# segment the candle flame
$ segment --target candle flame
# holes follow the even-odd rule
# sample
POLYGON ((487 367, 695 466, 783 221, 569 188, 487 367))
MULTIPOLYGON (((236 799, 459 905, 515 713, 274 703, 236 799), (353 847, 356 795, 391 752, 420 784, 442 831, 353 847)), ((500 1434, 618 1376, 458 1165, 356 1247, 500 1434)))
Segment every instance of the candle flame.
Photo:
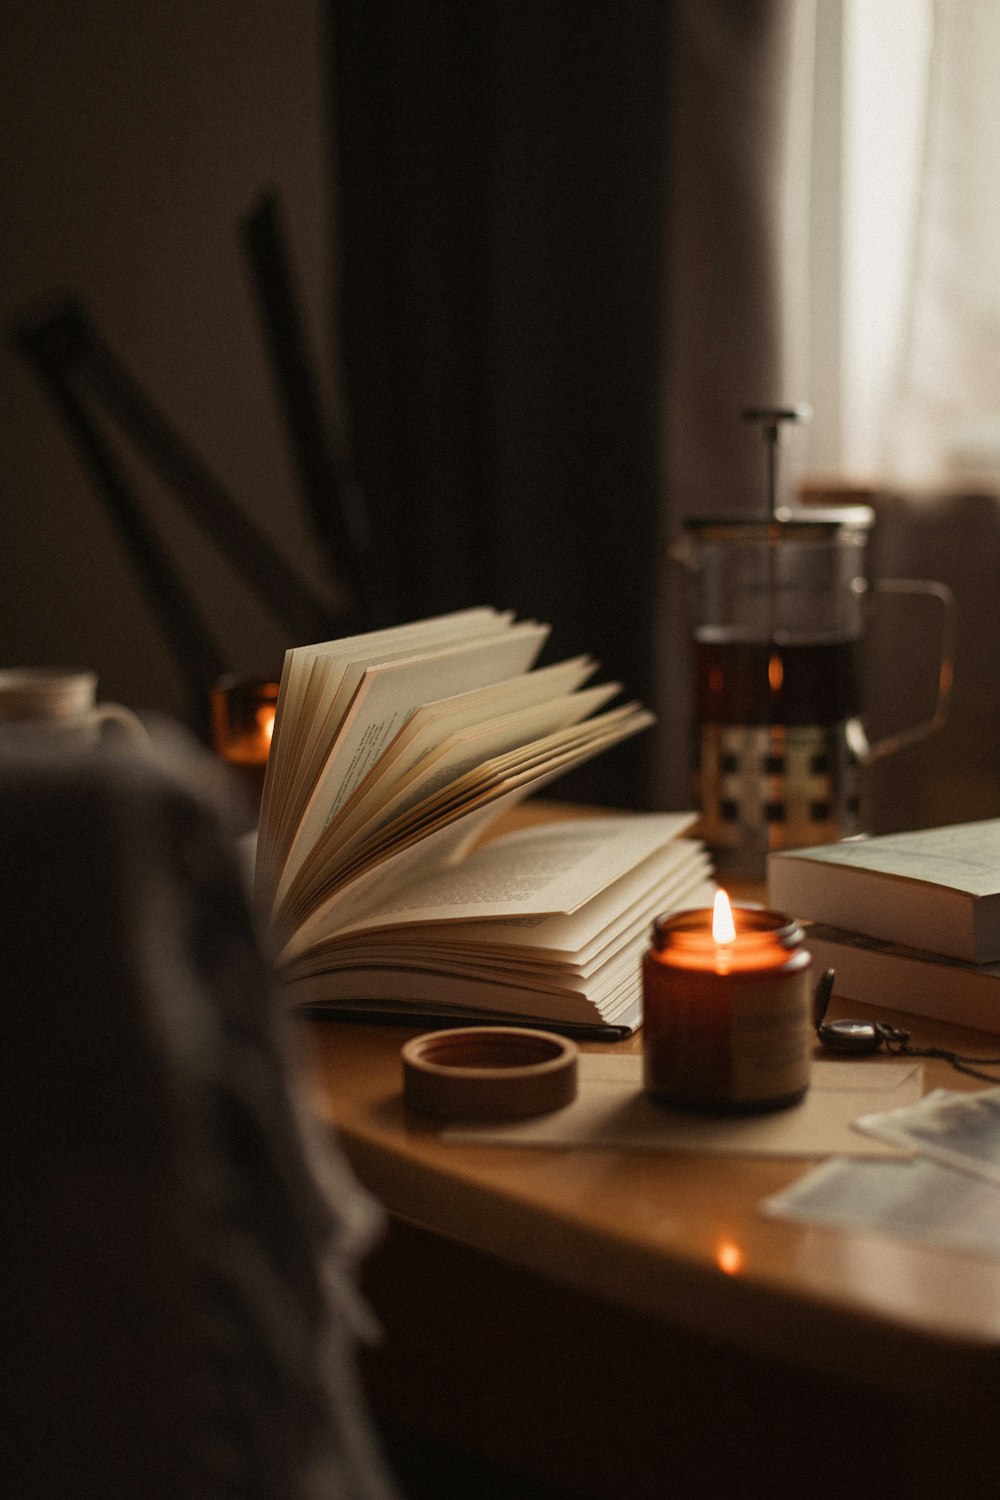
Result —
POLYGON ((258 727, 268 748, 272 740, 275 726, 276 710, 273 706, 265 706, 258 710, 257 717, 258 727))
POLYGON ((712 934, 714 941, 721 944, 732 943, 736 937, 736 930, 730 900, 725 890, 721 888, 716 892, 714 900, 712 934))
POLYGON ((770 689, 776 694, 782 688, 784 676, 784 668, 781 656, 774 652, 769 658, 767 671, 770 689))

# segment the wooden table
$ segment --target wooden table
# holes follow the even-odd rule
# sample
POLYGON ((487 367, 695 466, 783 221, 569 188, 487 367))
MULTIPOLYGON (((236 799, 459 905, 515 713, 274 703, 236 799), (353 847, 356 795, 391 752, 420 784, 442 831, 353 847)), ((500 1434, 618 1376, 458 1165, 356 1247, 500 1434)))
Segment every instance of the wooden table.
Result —
MULTIPOLYGON (((366 1289, 386 1328, 385 1342, 367 1364, 372 1400, 395 1421, 471 1448, 575 1494, 599 1496, 946 1496, 991 1494, 976 1467, 992 1460, 1000 1412, 1000 1264, 878 1235, 799 1226, 762 1217, 758 1202, 807 1170, 803 1162, 604 1151, 568 1152, 449 1144, 402 1107, 399 1047, 412 1032, 394 1027, 305 1022, 316 1107, 338 1130, 357 1173, 390 1211, 391 1230, 369 1264, 366 1289)), ((989 1052, 990 1038, 912 1019, 919 1040, 989 1052)), ((926 1064, 926 1087, 978 1087, 942 1063, 926 1064)), ((639 1036, 616 1046, 638 1051, 639 1036)))

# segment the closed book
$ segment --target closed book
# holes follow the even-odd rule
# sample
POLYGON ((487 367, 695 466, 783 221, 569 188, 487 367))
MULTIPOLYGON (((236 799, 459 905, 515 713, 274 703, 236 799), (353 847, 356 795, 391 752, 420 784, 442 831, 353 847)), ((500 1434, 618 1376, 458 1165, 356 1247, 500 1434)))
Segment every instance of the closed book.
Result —
POLYGON ((845 841, 769 855, 767 866, 768 903, 801 919, 806 918, 878 939, 976 963, 1000 962, 1000 818, 845 841))
POLYGON ((985 1032, 1000 1033, 1000 963, 974 964, 902 945, 892 944, 822 924, 806 924, 806 946, 812 955, 816 972, 832 967, 835 972, 834 993, 840 997, 890 1011, 899 1011, 985 1032))

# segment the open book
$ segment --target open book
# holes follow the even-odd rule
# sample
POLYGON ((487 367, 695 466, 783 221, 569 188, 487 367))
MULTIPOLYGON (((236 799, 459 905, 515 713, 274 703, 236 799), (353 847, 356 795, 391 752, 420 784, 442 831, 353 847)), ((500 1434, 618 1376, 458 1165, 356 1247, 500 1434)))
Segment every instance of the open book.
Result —
POLYGON ((568 1029, 632 1031, 641 1019, 639 959, 655 914, 710 901, 710 865, 701 844, 683 837, 693 814, 617 814, 538 826, 486 841, 488 826, 555 777, 651 724, 651 715, 634 702, 612 707, 618 684, 589 684, 597 665, 586 656, 535 669, 549 627, 482 607, 286 653, 256 841, 255 891, 288 1002, 368 1015, 411 1015, 543 1022, 568 1029))

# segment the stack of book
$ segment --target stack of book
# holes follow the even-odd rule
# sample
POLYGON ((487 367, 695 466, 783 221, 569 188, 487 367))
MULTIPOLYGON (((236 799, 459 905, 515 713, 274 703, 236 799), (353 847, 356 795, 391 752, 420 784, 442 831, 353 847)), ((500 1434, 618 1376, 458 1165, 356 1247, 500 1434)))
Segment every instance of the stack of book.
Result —
POLYGON ((618 684, 588 684, 597 666, 588 656, 535 668, 549 627, 484 607, 286 653, 256 839, 255 895, 288 1003, 350 1016, 536 1022, 583 1033, 626 1036, 641 1020, 640 956, 657 913, 712 902, 710 859, 699 841, 686 837, 695 815, 631 813, 563 820, 487 839, 490 826, 558 775, 651 724, 651 714, 634 702, 610 708, 618 684))
POLYGON ((835 993, 846 998, 991 1032, 1000 1032, 1000 819, 996 819, 860 839, 769 855, 767 873, 768 904, 808 922, 807 943, 818 967, 836 969, 835 993))

